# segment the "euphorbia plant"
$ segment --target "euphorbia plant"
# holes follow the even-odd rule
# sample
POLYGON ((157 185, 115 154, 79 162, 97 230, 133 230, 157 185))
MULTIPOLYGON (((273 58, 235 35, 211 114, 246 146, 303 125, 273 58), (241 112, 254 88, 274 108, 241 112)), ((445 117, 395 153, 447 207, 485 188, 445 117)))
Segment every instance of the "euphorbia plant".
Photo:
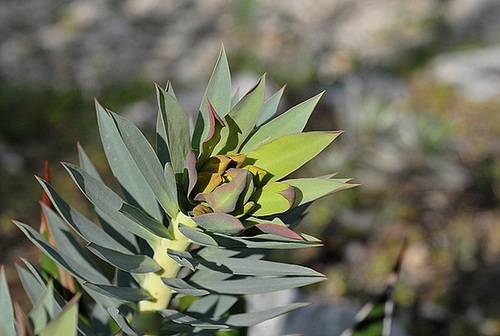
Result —
MULTIPOLYGON (((314 178, 291 178, 287 176, 315 157, 339 135, 339 131, 302 132, 321 95, 316 96, 276 116, 283 89, 265 100, 265 75, 241 98, 231 95, 231 78, 225 52, 222 48, 194 123, 183 111, 170 84, 156 87, 159 106, 156 131, 156 145, 152 147, 141 132, 127 120, 95 103, 102 143, 111 169, 121 189, 123 198, 106 186, 81 146, 77 147, 80 158, 79 166, 67 163, 63 165, 82 192, 94 206, 99 225, 86 218, 65 201, 45 179, 37 178, 51 201, 42 205, 53 243, 26 224, 15 222, 32 242, 58 266, 43 277, 33 265, 26 261, 29 271, 20 267, 20 275, 33 306, 25 332, 46 335, 65 327, 64 335, 108 335, 114 330, 131 335, 177 335, 208 334, 246 327, 287 312, 304 304, 298 303, 254 313, 233 313, 231 309, 242 295, 271 292, 311 284, 326 279, 323 275, 307 267, 263 260, 269 249, 292 249, 319 246, 320 240, 293 230, 306 207, 314 200, 352 186, 347 179, 335 179, 333 175, 314 178), (67 271, 77 285, 67 289, 61 280, 67 271), (83 248, 71 233, 69 227, 88 244, 83 248), (66 304, 61 295, 68 290, 73 298, 66 304)), ((14 318, 1 325, 7 335, 14 335, 14 318)))

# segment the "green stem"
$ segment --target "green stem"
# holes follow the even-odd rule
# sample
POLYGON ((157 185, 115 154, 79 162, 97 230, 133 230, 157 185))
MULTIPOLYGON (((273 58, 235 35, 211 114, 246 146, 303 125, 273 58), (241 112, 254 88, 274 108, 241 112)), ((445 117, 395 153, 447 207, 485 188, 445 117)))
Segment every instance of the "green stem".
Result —
POLYGON ((173 239, 161 239, 154 249, 154 260, 163 268, 159 272, 146 274, 142 283, 142 288, 148 291, 153 298, 150 300, 140 301, 138 304, 138 312, 133 321, 132 326, 135 330, 143 332, 147 336, 154 336, 158 335, 161 324, 161 316, 155 311, 164 309, 169 305, 173 292, 162 282, 161 277, 172 278, 176 277, 180 269, 180 265, 167 255, 167 249, 179 251, 186 251, 190 245, 190 241, 179 231, 178 226, 181 223, 186 226, 195 227, 196 225, 192 219, 180 212, 172 222, 170 228, 173 239))

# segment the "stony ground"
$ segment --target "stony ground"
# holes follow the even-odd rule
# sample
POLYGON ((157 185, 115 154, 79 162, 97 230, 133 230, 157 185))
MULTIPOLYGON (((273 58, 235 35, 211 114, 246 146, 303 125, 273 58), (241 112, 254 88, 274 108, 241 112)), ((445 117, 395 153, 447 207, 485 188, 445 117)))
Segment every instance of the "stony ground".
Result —
MULTIPOLYGON (((326 90, 310 129, 340 128, 346 130, 339 142, 306 172, 322 173, 337 168, 343 176, 352 176, 362 187, 324 201, 311 211, 303 231, 324 237, 325 249, 296 257, 324 271, 332 280, 314 293, 330 306, 347 296, 362 301, 380 289, 404 235, 411 240, 397 294, 402 324, 407 324, 408 334, 500 335, 500 296, 498 282, 500 275, 500 145, 500 19, 500 2, 495 0, 402 0, 268 1, 246 0, 233 1, 89 0, 69 1, 1 0, 0 11, 0 262, 12 265, 12 260, 29 254, 9 220, 14 217, 36 225, 38 189, 31 176, 42 171, 43 160, 74 160, 73 142, 86 139, 95 158, 100 158, 92 112, 92 96, 97 96, 147 130, 155 113, 154 98, 142 92, 153 92, 151 82, 163 83, 170 77, 186 110, 194 112, 222 41, 225 46, 239 86, 247 89, 262 71, 278 86, 288 82, 286 101, 292 104, 326 90)), ((55 186, 81 200, 75 191, 61 181, 67 178, 54 167, 55 186)))

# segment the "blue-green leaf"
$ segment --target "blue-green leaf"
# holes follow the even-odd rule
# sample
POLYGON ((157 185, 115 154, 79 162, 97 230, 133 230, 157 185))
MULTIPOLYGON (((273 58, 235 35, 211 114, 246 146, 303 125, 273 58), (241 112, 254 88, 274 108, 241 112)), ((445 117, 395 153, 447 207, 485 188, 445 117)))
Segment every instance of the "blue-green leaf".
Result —
POLYGON ((295 133, 280 137, 270 142, 264 144, 247 153, 246 164, 254 165, 262 169, 266 170, 271 177, 270 182, 278 180, 286 176, 296 170, 316 156, 332 142, 341 132, 336 131, 312 132, 295 133))
POLYGON ((155 260, 148 256, 136 254, 126 254, 100 246, 92 242, 90 242, 87 246, 90 251, 105 261, 122 270, 133 273, 146 273, 159 271, 161 267, 155 260))
POLYGON ((134 331, 125 317, 117 308, 107 308, 108 313, 122 330, 124 332, 128 335, 136 336, 140 336, 141 335, 134 331))
POLYGON ((142 133, 130 122, 117 114, 110 112, 120 132, 122 138, 133 160, 149 186, 153 192, 157 200, 165 211, 171 218, 175 218, 179 210, 177 200, 177 195, 172 192, 175 188, 176 181, 167 181, 164 177, 164 172, 160 162, 154 151, 142 133))
POLYGON ((49 321, 57 315, 62 309, 55 299, 54 294, 53 288, 52 279, 50 279, 47 285, 37 301, 34 305, 32 309, 29 314, 29 318, 33 325, 33 330, 35 334, 39 334, 39 332, 45 328, 49 321))
POLYGON ((209 121, 208 123, 209 115, 207 101, 210 101, 221 117, 225 116, 229 112, 231 104, 231 77, 227 59, 224 47, 222 45, 219 56, 208 84, 204 95, 202 99, 194 131, 192 147, 196 150, 201 151, 201 144, 206 139, 209 129, 209 121))
POLYGON ((80 143, 78 143, 77 146, 79 159, 80 167, 96 179, 102 183, 104 183, 101 177, 96 168, 84 150, 80 143))
POLYGON ((142 227, 138 225, 119 211, 120 208, 123 203, 123 199, 116 194, 108 187, 75 165, 67 163, 63 163, 63 165, 82 192, 96 208, 96 213, 106 221, 114 230, 116 234, 121 236, 131 244, 137 247, 137 242, 135 237, 131 233, 136 235, 149 241, 155 241, 156 237, 142 227))
POLYGON ((69 256, 63 254, 53 246, 42 236, 35 230, 29 226, 20 222, 14 221, 14 222, 25 235, 41 250, 57 263, 69 272, 73 276, 90 282, 97 283, 109 284, 108 279, 101 273, 92 268, 87 267, 77 262, 69 256))
POLYGON ((182 173, 184 166, 184 161, 187 154, 191 149, 191 142, 189 128, 188 118, 176 98, 169 93, 165 92, 161 87, 156 86, 159 108, 162 116, 161 120, 165 129, 166 138, 167 142, 170 159, 175 173, 182 173))
POLYGON ((256 312, 236 314, 232 315, 222 319, 219 321, 231 327, 239 328, 244 327, 248 327, 262 322, 270 319, 287 313, 295 309, 309 305, 308 303, 294 303, 285 306, 272 308, 265 310, 256 312))
POLYGON ((31 272, 23 268, 16 265, 16 266, 23 288, 33 306, 39 298, 43 291, 45 287, 45 282, 42 276, 29 261, 23 259, 23 262, 30 268, 31 272))
POLYGON ((153 234, 159 237, 168 239, 172 239, 171 235, 166 227, 155 219, 151 217, 140 209, 124 202, 119 210, 121 212, 138 224, 153 234))
POLYGON ((106 156, 114 176, 117 180, 128 202, 141 207, 153 217, 158 220, 162 220, 162 215, 157 202, 153 193, 131 156, 121 137, 117 127, 111 115, 96 101, 96 110, 98 119, 98 123, 101 139, 106 156))
POLYGON ((268 277, 258 278, 252 277, 242 278, 223 280, 223 281, 208 279, 199 279, 193 280, 194 284, 211 291, 227 294, 239 294, 243 295, 265 293, 271 292, 303 286, 326 280, 326 278, 322 276, 290 276, 288 277, 268 277))
POLYGON ((191 326, 209 330, 210 329, 217 329, 215 330, 224 329, 228 329, 228 326, 224 325, 214 324, 210 321, 203 321, 190 316, 173 309, 166 309, 158 311, 160 315, 176 323, 183 324, 191 325, 191 326))
POLYGON ((102 246, 126 253, 126 252, 131 251, 118 242, 111 236, 96 225, 63 200, 57 193, 52 186, 42 179, 37 177, 38 182, 39 182, 44 190, 48 195, 52 203, 58 212, 75 231, 78 235, 88 242, 92 241, 102 246))
POLYGON ((282 97, 284 90, 286 86, 283 86, 281 89, 264 102, 259 118, 256 124, 256 127, 259 127, 264 124, 272 118, 276 113, 282 97))
POLYGON ((236 152, 241 145, 246 139, 254 127, 258 119, 264 101, 265 91, 265 76, 264 74, 255 85, 231 110, 224 118, 226 127, 221 130, 221 138, 214 150, 214 154, 225 154, 233 152, 236 152))
POLYGON ((210 292, 204 289, 198 288, 191 285, 185 281, 181 279, 177 278, 162 278, 162 280, 165 284, 167 286, 171 289, 180 294, 191 296, 202 296, 210 294, 210 292))
POLYGON ((217 246, 217 244, 215 240, 209 235, 203 232, 200 229, 196 228, 191 228, 187 226, 181 224, 180 226, 179 224, 179 231, 185 236, 193 242, 200 245, 205 246, 217 246))
POLYGON ((4 266, 1 264, 0 271, 0 309, 2 316, 0 319, 0 331, 4 332, 6 336, 16 336, 15 323, 14 312, 11 298, 5 274, 4 266))
POLYGON ((323 93, 321 93, 291 108, 282 114, 267 123, 256 130, 243 145, 240 150, 241 153, 246 153, 254 149, 263 144, 288 134, 302 132, 314 109, 323 93))
POLYGON ((198 266, 198 262, 194 259, 190 253, 186 251, 178 251, 170 249, 167 249, 167 255, 175 261, 180 265, 184 267, 188 268, 193 271, 195 271, 196 267, 198 266))
POLYGON ((140 288, 124 287, 120 287, 109 285, 105 285, 95 284, 86 282, 82 284, 86 287, 91 288, 95 291, 107 296, 117 299, 121 300, 126 301, 136 302, 144 300, 150 300, 151 298, 150 294, 145 290, 140 288))

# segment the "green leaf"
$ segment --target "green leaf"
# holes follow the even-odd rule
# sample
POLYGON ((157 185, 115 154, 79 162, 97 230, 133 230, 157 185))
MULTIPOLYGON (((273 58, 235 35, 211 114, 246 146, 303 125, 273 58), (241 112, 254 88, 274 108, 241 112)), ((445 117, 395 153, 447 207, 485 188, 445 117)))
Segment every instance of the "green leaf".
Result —
POLYGON ((184 267, 188 268, 194 272, 197 266, 198 266, 198 262, 194 259, 190 253, 186 251, 178 251, 170 249, 167 249, 167 255, 175 261, 180 265, 184 267))
POLYGON ((345 189, 349 189, 358 185, 355 184, 349 184, 333 179, 311 178, 300 178, 298 179, 294 179, 284 180, 284 182, 294 187, 296 198, 294 206, 299 206, 313 201, 317 199, 345 189))
POLYGON ((162 280, 165 284, 167 286, 171 289, 180 294, 186 295, 189 296, 202 296, 210 294, 210 292, 204 289, 201 289, 193 286, 189 284, 185 281, 181 279, 175 278, 162 278, 162 280))
POLYGON ((112 117, 115 121, 124 142, 140 172, 153 192, 157 200, 165 211, 171 218, 175 218, 179 211, 177 201, 177 195, 172 190, 176 190, 175 181, 167 181, 164 177, 164 172, 160 162, 154 151, 142 133, 134 125, 124 118, 116 114, 111 112, 112 117))
POLYGON ((95 291, 107 296, 121 300, 127 302, 127 301, 136 302, 144 300, 149 300, 152 298, 149 293, 145 290, 140 288, 124 287, 119 287, 110 285, 106 285, 94 284, 86 282, 87 283, 83 283, 83 286, 93 289, 95 291))
POLYGON ((264 102, 259 118, 256 124, 256 127, 259 127, 264 124, 272 118, 276 113, 282 97, 286 85, 264 102))
POLYGON ((158 220, 162 220, 162 215, 155 197, 146 181, 131 156, 129 151, 123 141, 116 125, 110 114, 96 101, 96 110, 98 119, 98 123, 101 139, 106 156, 114 176, 117 180, 127 201, 133 205, 141 207, 153 217, 158 220))
POLYGON ((231 102, 231 79, 230 72, 224 46, 222 46, 220 51, 219 56, 209 81, 204 95, 202 99, 194 131, 192 146, 195 150, 201 151, 201 144, 206 138, 209 131, 209 115, 207 101, 209 100, 221 117, 225 116, 229 111, 231 102))
POLYGON ((41 336, 68 335, 77 335, 78 315, 78 302, 80 297, 81 296, 77 294, 68 304, 62 311, 59 315, 54 318, 39 334, 41 336))
POLYGON ((284 136, 262 145, 247 153, 247 157, 246 164, 254 165, 265 170, 272 175, 269 182, 278 180, 286 176, 296 170, 316 156, 338 136, 342 132, 336 131, 330 132, 313 132, 295 133, 284 136))
POLYGON ((156 237, 142 227, 137 225, 136 223, 119 211, 124 200, 116 194, 108 187, 94 178, 92 176, 73 164, 63 163, 63 167, 66 169, 81 191, 96 208, 96 213, 106 221, 112 228, 114 232, 114 236, 120 236, 132 245, 137 246, 136 238, 130 232, 149 241, 155 241, 156 237))
POLYGON ((295 197, 295 192, 293 188, 286 183, 280 182, 273 182, 265 184, 263 188, 257 189, 251 198, 256 204, 256 205, 252 211, 252 215, 257 216, 265 216, 282 213, 290 209, 294 203, 295 197))
POLYGON ((78 235, 88 242, 92 241, 102 246, 126 253, 127 252, 131 251, 118 242, 114 238, 92 222, 63 200, 57 193, 50 184, 37 176, 38 183, 39 182, 44 190, 49 196, 52 203, 58 212, 75 231, 78 235))
POLYGON ((15 323, 14 312, 11 298, 6 277, 4 267, 5 266, 1 265, 0 270, 0 309, 2 316, 0 319, 0 329, 4 332, 6 336, 16 336, 15 323))
POLYGON ((222 281, 207 279, 193 281, 194 284, 211 291, 227 294, 239 294, 243 295, 265 293, 271 292, 303 286, 326 280, 326 278, 322 276, 291 276, 287 277, 270 277, 258 278, 250 277, 238 279, 230 279, 222 281))
MULTIPOLYGON (((90 242, 87 246, 90 251, 105 261, 122 270, 133 273, 146 273, 159 271, 161 267, 155 260, 148 256, 136 254, 126 254, 100 246, 92 242, 90 242)), ((92 281, 88 281, 93 283, 92 281)))
POLYGON ((124 202, 119 210, 121 212, 138 224, 153 234, 159 237, 168 239, 172 239, 171 235, 166 227, 155 219, 151 217, 140 209, 124 202))
POLYGON ((191 149, 191 143, 188 118, 176 98, 169 93, 165 92, 161 87, 156 86, 159 107, 165 131, 168 148, 173 169, 175 173, 182 173, 184 166, 184 161, 187 154, 191 149))
POLYGON ((222 213, 211 213, 193 217, 193 219, 197 225, 208 231, 229 234, 236 234, 244 230, 244 227, 240 221, 233 216, 228 214, 222 213))
POLYGON ((282 114, 278 116, 256 130, 243 145, 240 150, 241 153, 245 153, 250 151, 265 143, 269 142, 282 136, 294 133, 302 132, 314 109, 323 93, 321 93, 291 108, 282 114))
POLYGON ((183 225, 179 225, 179 231, 185 236, 193 242, 200 245, 205 246, 217 246, 217 242, 209 235, 201 231, 200 229, 196 228, 191 228, 187 226, 183 225))
POLYGON ((221 138, 214 150, 214 154, 225 154, 237 151, 253 129, 258 119, 263 104, 265 93, 265 75, 263 75, 255 85, 231 110, 228 115, 224 117, 226 127, 221 130, 221 138))

